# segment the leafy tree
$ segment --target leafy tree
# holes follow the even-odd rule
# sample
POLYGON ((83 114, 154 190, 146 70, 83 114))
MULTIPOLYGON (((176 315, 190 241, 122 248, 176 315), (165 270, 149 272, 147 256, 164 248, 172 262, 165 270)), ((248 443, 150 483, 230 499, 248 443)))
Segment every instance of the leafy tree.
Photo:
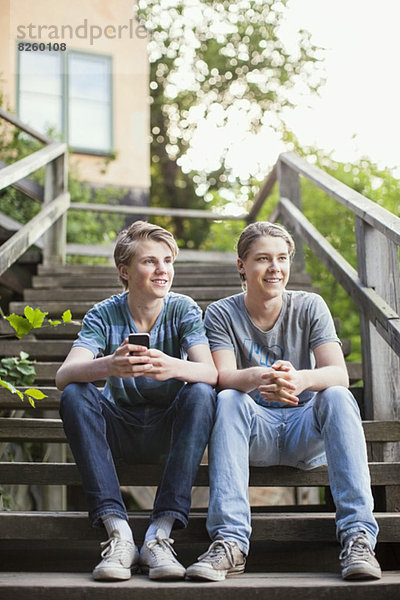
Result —
MULTIPOLYGON (((190 170, 187 159, 193 137, 198 131, 200 121, 207 120, 216 122, 216 135, 226 126, 245 121, 248 132, 257 132, 263 127, 280 128, 282 111, 294 105, 294 92, 308 94, 316 91, 322 80, 318 63, 321 57, 319 49, 311 43, 309 33, 299 31, 295 53, 290 53, 282 42, 279 29, 283 21, 287 0, 280 2, 273 0, 200 0, 195 4, 186 0, 139 0, 139 15, 151 32, 150 44, 151 80, 152 185, 151 194, 152 205, 176 208, 207 208, 214 205, 216 191, 225 186, 229 188, 245 184, 232 173, 229 163, 229 139, 221 148, 219 160, 202 171, 190 170)), ((193 220, 185 222, 181 219, 158 219, 159 223, 173 230, 180 244, 189 247, 198 246, 205 238, 210 227, 209 223, 193 220)), ((210 135, 209 146, 215 143, 210 135)))

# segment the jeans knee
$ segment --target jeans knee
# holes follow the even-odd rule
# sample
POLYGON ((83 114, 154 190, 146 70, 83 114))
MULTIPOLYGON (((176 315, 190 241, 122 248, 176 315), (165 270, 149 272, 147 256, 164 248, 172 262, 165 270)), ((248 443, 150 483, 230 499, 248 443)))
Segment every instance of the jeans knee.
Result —
POLYGON ((197 382, 195 383, 186 384, 179 397, 179 402, 181 406, 189 407, 193 410, 208 411, 214 414, 216 406, 216 392, 210 385, 202 382, 197 382))
POLYGON ((343 416, 350 414, 360 416, 358 405, 354 397, 346 387, 342 386, 331 386, 317 393, 316 402, 316 406, 319 412, 325 415, 330 414, 343 416))
POLYGON ((217 412, 221 415, 227 414, 230 419, 234 420, 233 415, 236 414, 240 415, 250 413, 254 407, 254 401, 248 394, 232 389, 227 389, 218 393, 217 400, 217 412))
POLYGON ((86 391, 88 387, 88 384, 82 383, 69 383, 65 388, 62 393, 60 400, 60 414, 62 418, 66 416, 70 413, 76 416, 81 412, 85 404, 84 400, 88 395, 86 391))

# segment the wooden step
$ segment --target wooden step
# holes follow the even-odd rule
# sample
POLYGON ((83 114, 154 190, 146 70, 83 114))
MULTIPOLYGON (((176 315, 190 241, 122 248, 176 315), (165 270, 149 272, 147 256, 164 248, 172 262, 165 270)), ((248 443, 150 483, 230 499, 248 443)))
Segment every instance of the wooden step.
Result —
MULTIPOLYGON (((0 512, 1 540, 103 540, 104 530, 90 526, 86 512, 60 512, 19 511, 15 512, 0 512)), ((301 540, 305 542, 335 542, 335 515, 331 512, 252 512, 252 541, 289 542, 295 540, 301 540)), ((188 528, 173 531, 173 535, 177 544, 196 542, 203 544, 209 544, 206 528, 206 511, 191 512, 188 528)), ((400 513, 376 512, 375 516, 379 526, 379 543, 400 543, 400 513)), ((139 543, 143 538, 148 525, 149 511, 128 512, 130 525, 135 531, 135 537, 139 543)))
POLYGON ((4 600, 80 600, 131 600, 136 597, 145 600, 185 600, 189 597, 194 600, 237 600, 263 599, 278 600, 363 600, 397 600, 400 583, 400 571, 386 571, 381 581, 351 582, 344 582, 338 573, 310 573, 301 571, 289 573, 248 573, 216 583, 187 581, 179 582, 153 582, 145 575, 136 575, 126 582, 95 582, 90 573, 24 573, 16 572, 0 573, 0 592, 4 600))
MULTIPOLYGON (((55 288, 82 288, 86 287, 97 288, 107 288, 122 287, 119 281, 117 272, 115 271, 111 274, 107 274, 101 275, 96 272, 79 275, 73 274, 62 274, 57 277, 40 275, 32 277, 32 287, 36 289, 44 288, 48 289, 55 288)), ((184 273, 179 271, 174 274, 174 287, 191 286, 197 287, 201 286, 224 285, 236 285, 240 287, 240 279, 237 271, 228 270, 224 267, 220 272, 216 272, 198 273, 195 269, 190 272, 184 273)), ((312 287, 311 277, 307 274, 291 274, 289 281, 289 285, 303 286, 303 288, 307 288, 312 287)))
MULTIPOLYGON (((94 301, 91 302, 87 301, 68 301, 61 300, 57 301, 29 302, 15 301, 10 303, 8 312, 22 315, 28 303, 33 308, 39 308, 40 310, 48 312, 49 318, 59 318, 62 313, 66 310, 71 310, 73 319, 80 319, 93 307, 94 301)), ((198 304, 202 310, 205 310, 209 304, 211 300, 198 300, 198 304)))
MULTIPOLYGON (((0 440, 13 439, 12 435, 17 435, 19 440, 26 433, 36 439, 44 434, 36 434, 37 430, 43 429, 48 431, 53 441, 63 440, 56 431, 62 431, 62 423, 60 419, 23 418, 19 419, 15 418, 0 417, 0 440)), ((400 421, 383 421, 362 421, 366 442, 395 442, 400 440, 400 421)), ((47 388, 42 388, 43 392, 49 394, 49 405, 46 399, 37 401, 35 409, 32 409, 33 413, 41 408, 58 407, 61 392, 52 386, 47 388)), ((7 390, 0 388, 0 408, 16 407, 23 408, 21 400, 8 392, 7 390)), ((22 386, 20 390, 26 390, 22 386)))
MULTIPOLYGON (((43 289, 31 289, 25 290, 24 298, 26 303, 32 302, 36 304, 40 302, 45 306, 48 301, 64 301, 69 302, 74 301, 78 298, 81 301, 90 301, 92 305, 113 295, 121 293, 121 288, 113 287, 115 288, 104 288, 100 289, 92 288, 84 288, 79 290, 67 288, 43 289)), ((234 285, 236 286, 218 287, 173 287, 172 291, 192 297, 195 301, 202 300, 211 301, 233 295, 241 292, 240 285, 234 285)))
POLYGON ((57 360, 62 361, 64 360, 72 346, 72 340, 42 340, 38 341, 25 338, 21 340, 0 340, 0 357, 7 357, 18 356, 21 351, 28 353, 31 359, 45 360, 47 359, 53 361, 57 360))
MULTIPOLYGON (((78 485, 82 484, 76 465, 72 463, 24 462, 13 462, 0 462, 0 482, 4 484, 78 485)), ((249 485, 262 487, 277 486, 291 487, 296 486, 314 486, 318 487, 329 486, 328 468, 324 465, 308 471, 285 466, 255 467, 251 466, 249 485)), ((158 465, 122 465, 117 468, 121 485, 144 486, 154 485, 161 478, 162 468, 158 465)), ((32 434, 16 424, 12 431, 5 432, 0 422, 0 440, 65 442, 65 437, 61 425, 54 428, 50 426, 32 429, 32 434)), ((369 467, 372 485, 377 486, 397 486, 400 480, 400 462, 370 462, 369 467)), ((207 487, 209 483, 207 465, 200 465, 196 480, 194 485, 207 487)))
MULTIPOLYGON (((113 276, 117 273, 114 265, 98 265, 76 264, 56 265, 54 266, 39 264, 37 270, 38 276, 45 276, 55 277, 87 275, 106 276, 113 276)), ((201 263, 175 261, 174 266, 175 274, 191 274, 194 272, 199 275, 204 274, 227 273, 238 275, 236 263, 236 257, 229 263, 223 263, 199 262, 201 263)), ((303 271, 291 270, 290 277, 298 281, 303 281, 311 283, 311 274, 303 271)))

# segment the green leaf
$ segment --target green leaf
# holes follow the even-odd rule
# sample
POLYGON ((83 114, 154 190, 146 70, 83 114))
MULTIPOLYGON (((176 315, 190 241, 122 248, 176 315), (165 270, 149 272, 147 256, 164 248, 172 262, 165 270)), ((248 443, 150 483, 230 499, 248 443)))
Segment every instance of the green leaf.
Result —
POLYGON ((9 357, 7 358, 1 359, 1 364, 7 369, 11 369, 16 366, 19 362, 19 359, 15 357, 9 357))
POLYGON ((30 396, 36 400, 40 400, 45 398, 47 397, 49 397, 40 390, 35 388, 30 388, 26 390, 25 389, 25 394, 29 396, 30 396))
POLYGON ((32 365, 28 364, 19 364, 16 368, 19 372, 26 376, 34 375, 36 374, 35 369, 32 365))
POLYGON ((65 311, 64 312, 62 315, 62 319, 64 323, 66 323, 70 322, 72 318, 72 314, 70 310, 69 309, 65 311))
POLYGON ((13 313, 5 318, 14 329, 19 339, 25 335, 26 335, 31 331, 32 327, 29 321, 24 317, 13 313))
POLYGON ((33 328, 40 328, 42 325, 44 320, 48 313, 49 312, 43 312, 39 309, 34 309, 30 306, 26 306, 24 310, 24 314, 33 328))
POLYGON ((26 361, 29 357, 29 354, 23 351, 20 351, 19 355, 22 361, 26 361))
POLYGON ((23 400, 23 393, 16 388, 10 383, 1 379, 0 380, 0 384, 3 388, 4 387, 14 394, 17 394, 20 399, 23 400))
POLYGON ((53 326, 54 327, 55 327, 61 324, 62 322, 59 320, 51 320, 49 319, 48 321, 49 325, 53 326))

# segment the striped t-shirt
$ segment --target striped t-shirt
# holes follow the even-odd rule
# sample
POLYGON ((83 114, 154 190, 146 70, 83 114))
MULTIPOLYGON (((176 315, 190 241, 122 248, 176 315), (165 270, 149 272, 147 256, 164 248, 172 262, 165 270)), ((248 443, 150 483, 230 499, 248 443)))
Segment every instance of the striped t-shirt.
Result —
MULTIPOLYGON (((150 332, 150 347, 158 349, 172 357, 185 359, 188 348, 198 344, 208 344, 202 320, 201 309, 190 297, 170 292, 163 300, 163 308, 150 332)), ((129 310, 127 302, 127 292, 113 296, 95 305, 84 317, 81 330, 73 345, 89 349, 95 357, 113 354, 130 333, 136 333, 137 329, 129 310)), ((111 376, 107 380, 104 390, 105 396, 116 403, 123 406, 146 405, 166 407, 173 401, 184 382, 177 379, 171 379, 164 381, 156 381, 148 377, 122 378, 111 376)))

